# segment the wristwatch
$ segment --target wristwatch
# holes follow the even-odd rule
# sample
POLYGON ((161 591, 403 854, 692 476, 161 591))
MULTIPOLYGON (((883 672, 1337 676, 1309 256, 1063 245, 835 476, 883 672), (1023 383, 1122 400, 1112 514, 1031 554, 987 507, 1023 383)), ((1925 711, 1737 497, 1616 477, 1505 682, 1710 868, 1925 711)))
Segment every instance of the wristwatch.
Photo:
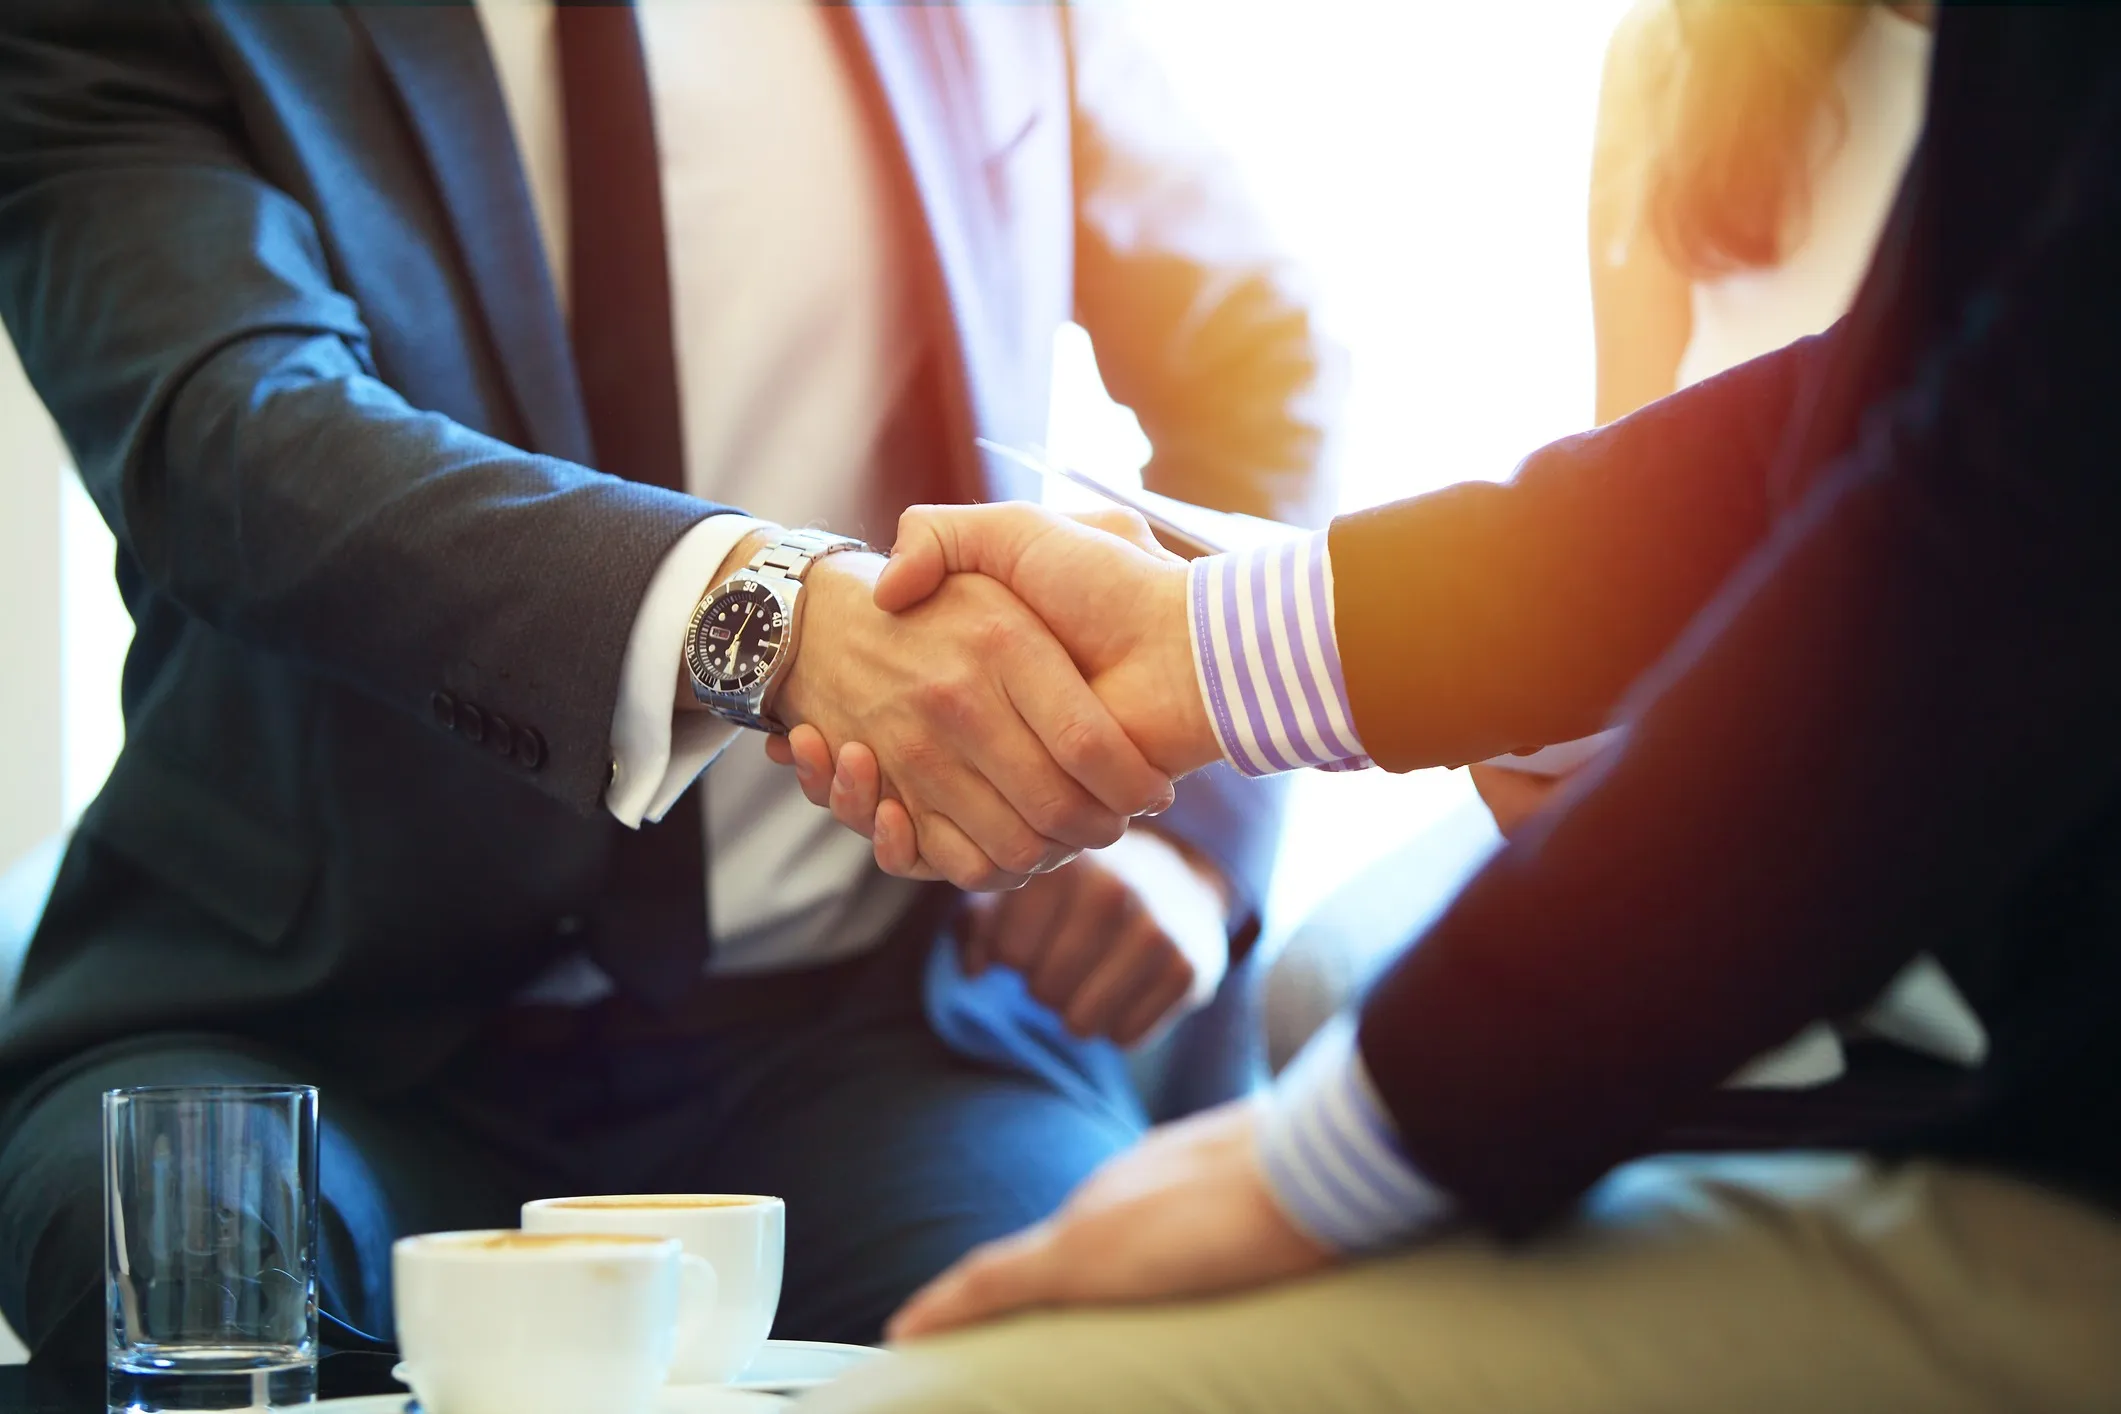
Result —
POLYGON ((872 550, 864 542, 818 530, 790 530, 762 548, 740 572, 703 594, 690 619, 683 655, 696 699, 714 714, 748 728, 778 733, 786 729, 764 710, 775 683, 794 658, 803 581, 817 561, 840 552, 872 550))

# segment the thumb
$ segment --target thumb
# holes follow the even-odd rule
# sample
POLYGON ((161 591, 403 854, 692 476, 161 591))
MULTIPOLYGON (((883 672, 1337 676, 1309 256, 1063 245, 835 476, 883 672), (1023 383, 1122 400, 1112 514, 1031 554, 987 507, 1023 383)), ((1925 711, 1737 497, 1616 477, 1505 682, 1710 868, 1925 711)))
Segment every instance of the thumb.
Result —
POLYGON ((938 589, 947 574, 981 572, 1012 587, 1017 565, 1031 545, 1067 522, 1029 502, 967 506, 914 506, 901 515, 897 542, 874 587, 874 604, 888 612, 899 612, 921 602, 938 589))
POLYGON ((919 1291, 889 1320, 886 1335, 894 1341, 918 1338, 989 1319, 1046 1301, 1058 1286, 1049 1224, 1043 1224, 982 1245, 919 1291))
POLYGON ((1102 507, 1068 513, 1068 519, 1127 541, 1145 552, 1164 560, 1181 561, 1185 558, 1174 553, 1159 541, 1149 523, 1139 512, 1127 507, 1102 507))

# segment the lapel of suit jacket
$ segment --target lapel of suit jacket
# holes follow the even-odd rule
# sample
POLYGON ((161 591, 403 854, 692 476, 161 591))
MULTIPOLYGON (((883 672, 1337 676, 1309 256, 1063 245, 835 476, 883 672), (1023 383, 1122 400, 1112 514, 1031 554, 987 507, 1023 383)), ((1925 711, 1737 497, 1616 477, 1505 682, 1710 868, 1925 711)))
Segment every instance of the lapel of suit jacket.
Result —
POLYGON ((475 8, 470 4, 355 4, 345 7, 365 29, 404 106, 442 199, 532 450, 587 464, 593 456, 570 346, 499 83, 475 8))
POLYGON ((964 116, 953 109, 962 96, 949 56, 959 19, 954 6, 904 5, 900 0, 852 0, 826 6, 873 117, 897 134, 903 181, 923 220, 916 258, 928 260, 930 330, 945 377, 945 413, 952 480, 966 499, 1039 499, 1037 478, 979 456, 973 438, 996 427, 988 406, 1002 395, 985 385, 986 369, 1008 365, 986 356, 979 238, 992 236, 993 213, 983 206, 966 164, 978 158, 952 152, 952 143, 969 130, 964 116))

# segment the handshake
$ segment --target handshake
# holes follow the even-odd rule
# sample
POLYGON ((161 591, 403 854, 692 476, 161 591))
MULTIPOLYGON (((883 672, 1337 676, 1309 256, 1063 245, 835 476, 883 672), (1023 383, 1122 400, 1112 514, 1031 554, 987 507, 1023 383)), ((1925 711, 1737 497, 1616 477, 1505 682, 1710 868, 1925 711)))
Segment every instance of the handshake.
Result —
POLYGON ((1119 838, 1132 818, 1168 808, 1177 777, 1221 758, 1192 663, 1186 563, 1159 546, 1140 517, 1124 509, 1066 517, 1028 504, 916 507, 905 512, 891 556, 843 554, 819 561, 808 580, 800 645, 771 706, 791 732, 769 740, 769 755, 795 769, 807 796, 872 841, 879 866, 904 877, 943 878, 967 890, 1005 890, 1119 838))

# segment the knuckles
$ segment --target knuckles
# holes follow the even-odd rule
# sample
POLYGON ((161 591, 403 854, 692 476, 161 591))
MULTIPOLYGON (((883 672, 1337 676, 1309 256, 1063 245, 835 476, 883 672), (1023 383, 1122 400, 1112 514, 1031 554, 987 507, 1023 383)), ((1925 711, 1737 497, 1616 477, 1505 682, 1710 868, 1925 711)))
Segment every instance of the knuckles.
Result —
POLYGON ((923 782, 936 779, 954 759, 935 737, 925 733, 914 733, 895 744, 897 761, 892 777, 895 781, 923 782))
POLYGON ((1016 653, 1030 637, 1020 615, 1006 615, 995 612, 986 612, 975 616, 965 629, 965 643, 978 662, 999 662, 1016 653))
POLYGON ((923 716, 953 733, 967 731, 976 724, 979 704, 983 696, 982 684, 969 672, 939 671, 923 681, 915 692, 915 699, 923 716))
POLYGON ((1101 725, 1082 718, 1070 718, 1055 730, 1051 750, 1057 764, 1072 777, 1080 780, 1086 771, 1117 754, 1121 744, 1110 741, 1101 725))

